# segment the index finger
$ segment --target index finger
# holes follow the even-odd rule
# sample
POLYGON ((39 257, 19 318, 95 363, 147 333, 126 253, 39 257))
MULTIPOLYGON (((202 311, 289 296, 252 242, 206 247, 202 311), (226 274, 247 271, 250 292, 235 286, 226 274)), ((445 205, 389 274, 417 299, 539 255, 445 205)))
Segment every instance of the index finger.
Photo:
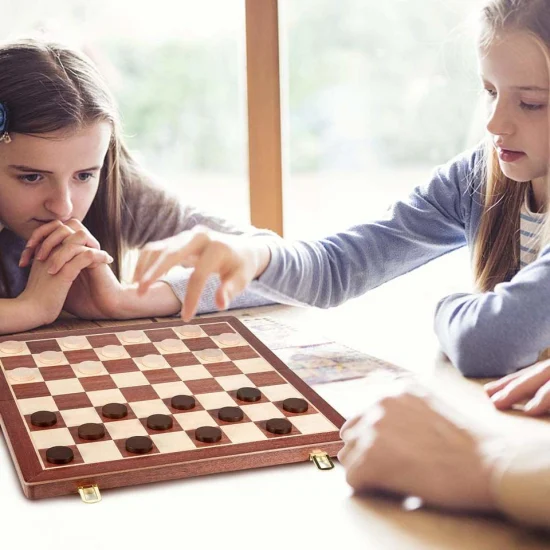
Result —
POLYGON ((200 297, 205 286, 208 277, 212 274, 218 272, 221 259, 219 252, 214 246, 206 249, 200 259, 189 279, 188 286, 182 309, 182 319, 187 322, 194 316, 197 309, 200 297))

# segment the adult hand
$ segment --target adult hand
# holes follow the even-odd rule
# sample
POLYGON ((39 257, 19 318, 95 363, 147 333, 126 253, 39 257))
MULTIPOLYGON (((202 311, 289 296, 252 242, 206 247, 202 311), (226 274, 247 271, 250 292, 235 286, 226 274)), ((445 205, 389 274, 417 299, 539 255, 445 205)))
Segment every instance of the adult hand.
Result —
POLYGON ((408 391, 394 395, 389 395, 378 400, 363 413, 346 422, 341 431, 345 445, 337 457, 345 467, 348 482, 356 492, 375 489, 420 497, 425 503, 452 509, 492 509, 496 506, 490 490, 490 481, 492 468, 491 459, 483 450, 483 437, 463 426, 458 413, 433 396, 424 396, 408 391))
POLYGON ((496 408, 503 410, 509 409, 521 402, 528 401, 523 408, 526 415, 536 416, 547 413, 550 409, 550 360, 545 360, 485 385, 485 390, 490 397, 496 408))

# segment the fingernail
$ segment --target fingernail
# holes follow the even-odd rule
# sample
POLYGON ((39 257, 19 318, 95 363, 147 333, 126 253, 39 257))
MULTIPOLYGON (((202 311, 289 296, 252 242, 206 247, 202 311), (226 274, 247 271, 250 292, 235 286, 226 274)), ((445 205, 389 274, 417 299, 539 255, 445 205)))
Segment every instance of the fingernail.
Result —
POLYGON ((106 263, 110 263, 109 264, 113 262, 114 262, 114 258, 109 255, 107 255, 108 259, 108 262, 106 263))
POLYGON ((55 269, 54 267, 50 267, 48 270, 49 275, 50 274, 54 274, 56 270, 55 269))

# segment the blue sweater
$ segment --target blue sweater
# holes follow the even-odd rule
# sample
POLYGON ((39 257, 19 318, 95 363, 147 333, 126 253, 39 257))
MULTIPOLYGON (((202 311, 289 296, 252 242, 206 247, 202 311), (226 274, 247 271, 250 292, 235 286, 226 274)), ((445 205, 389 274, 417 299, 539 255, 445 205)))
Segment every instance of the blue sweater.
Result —
MULTIPOLYGON (((483 211, 483 150, 478 148, 461 155, 436 170, 431 180, 425 186, 417 187, 407 199, 394 204, 384 219, 363 224, 320 240, 294 242, 275 241, 270 245, 272 258, 268 268, 251 288, 277 301, 328 308, 344 302, 464 245, 473 247, 483 211)), ((550 247, 545 247, 538 259, 518 272, 510 282, 501 283, 491 292, 469 294, 463 293, 450 295, 440 301, 435 313, 435 330, 443 350, 463 375, 475 377, 494 377, 504 375, 536 362, 541 351, 550 346, 550 247)))

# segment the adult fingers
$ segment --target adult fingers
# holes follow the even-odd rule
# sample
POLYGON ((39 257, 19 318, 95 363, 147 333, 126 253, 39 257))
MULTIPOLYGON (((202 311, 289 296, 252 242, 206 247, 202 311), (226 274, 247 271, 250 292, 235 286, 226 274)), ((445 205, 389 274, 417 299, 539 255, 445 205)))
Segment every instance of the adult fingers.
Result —
POLYGON ((516 379, 522 375, 522 371, 519 371, 503 377, 499 379, 488 383, 484 385, 484 388, 489 397, 505 388, 510 382, 516 379))
POLYGON ((491 400, 496 407, 500 409, 508 409, 513 405, 526 398, 533 396, 544 384, 550 380, 550 367, 545 364, 544 368, 536 369, 531 369, 511 381, 502 389, 491 396, 491 400))
POLYGON ((524 408, 525 413, 529 415, 536 416, 546 413, 550 410, 550 382, 547 382, 537 391, 533 399, 526 404, 524 408))

